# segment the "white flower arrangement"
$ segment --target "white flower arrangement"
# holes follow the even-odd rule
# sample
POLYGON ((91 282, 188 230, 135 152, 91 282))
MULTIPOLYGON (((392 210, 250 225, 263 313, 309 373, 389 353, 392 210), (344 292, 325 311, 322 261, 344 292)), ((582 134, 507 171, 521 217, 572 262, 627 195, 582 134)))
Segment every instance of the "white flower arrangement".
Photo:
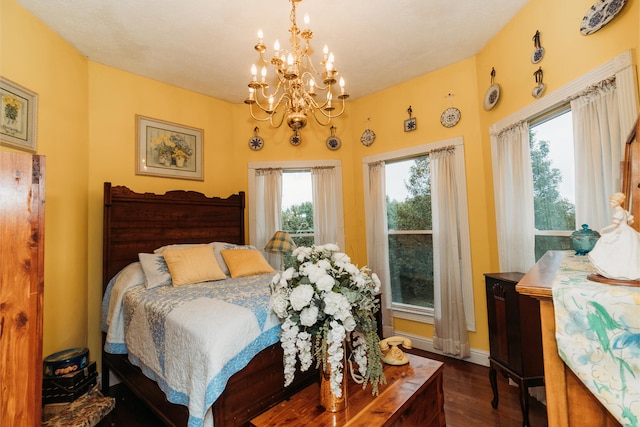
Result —
POLYGON ((339 251, 338 245, 329 244, 321 246, 299 247, 291 253, 296 260, 295 266, 275 275, 272 280, 270 306, 273 311, 283 323, 280 339, 284 354, 285 387, 290 385, 294 379, 297 360, 302 371, 308 370, 315 358, 317 367, 326 370, 325 362, 331 365, 331 389, 338 398, 342 396, 341 384, 344 373, 344 341, 349 342, 364 389, 368 383, 372 383, 372 393, 378 395, 378 384, 386 382, 383 374, 375 314, 379 309, 379 302, 375 295, 380 291, 380 281, 375 273, 371 273, 366 267, 359 269, 351 263, 348 255, 339 251))

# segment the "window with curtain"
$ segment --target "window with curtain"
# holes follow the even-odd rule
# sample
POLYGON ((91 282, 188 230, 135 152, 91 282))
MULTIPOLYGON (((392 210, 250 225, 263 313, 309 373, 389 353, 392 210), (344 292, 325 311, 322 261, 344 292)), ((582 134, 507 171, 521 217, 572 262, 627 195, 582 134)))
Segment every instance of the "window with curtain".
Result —
MULTIPOLYGON (((461 310, 458 324, 463 331, 475 330, 466 190, 464 162, 464 146, 461 138, 447 140, 363 158, 367 236, 368 266, 380 276, 383 283, 383 314, 384 334, 393 333, 391 318, 395 317, 427 323, 437 323, 437 317, 448 317, 448 311, 457 304, 446 299, 455 294, 461 310), (439 180, 433 176, 434 153, 446 152, 447 161, 439 160, 439 180), (457 290, 450 292, 444 288, 457 290)), ((440 336, 448 336, 443 332, 440 336)))
POLYGON ((625 140, 637 117, 637 93, 635 81, 635 68, 629 51, 619 56, 542 98, 491 127, 491 142, 500 270, 527 272, 547 250, 566 250, 572 247, 568 236, 584 223, 596 231, 609 223, 611 214, 607 199, 620 188, 620 164, 625 140))
MULTIPOLYGON (((297 246, 315 244, 334 243, 344 249, 344 225, 342 195, 342 171, 340 161, 286 161, 282 162, 257 162, 249 164, 249 175, 248 202, 250 243, 262 249, 277 230, 288 231, 297 246)), ((273 265, 279 265, 276 257, 268 256, 273 265)))

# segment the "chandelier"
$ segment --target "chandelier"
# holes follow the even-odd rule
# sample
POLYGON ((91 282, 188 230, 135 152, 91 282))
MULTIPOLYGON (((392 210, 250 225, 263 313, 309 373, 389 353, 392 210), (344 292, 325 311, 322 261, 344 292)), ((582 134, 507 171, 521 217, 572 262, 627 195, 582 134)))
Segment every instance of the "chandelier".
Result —
POLYGON ((303 0, 290 0, 292 7, 290 15, 290 50, 281 49, 277 39, 274 43, 274 52, 270 59, 267 59, 266 47, 263 42, 263 32, 258 30, 258 42, 254 48, 259 54, 258 65, 253 64, 251 70, 252 77, 249 83, 249 94, 244 102, 249 105, 251 117, 258 121, 267 121, 274 127, 279 127, 285 122, 297 134, 299 130, 305 127, 310 116, 319 124, 323 126, 329 125, 332 119, 341 116, 345 109, 345 101, 349 96, 345 91, 344 78, 339 79, 339 91, 335 86, 338 73, 334 66, 334 57, 325 44, 320 70, 315 67, 311 59, 312 49, 310 42, 314 33, 308 28, 309 20, 308 15, 304 16, 305 28, 301 30, 296 24, 296 3, 303 0), (266 71, 270 64, 275 70, 275 78, 268 79, 266 71), (261 65, 261 79, 256 75, 261 65), (274 85, 272 90, 268 81, 272 81, 274 85), (336 112, 336 104, 339 104, 340 110, 336 112), (334 90, 337 95, 337 100, 334 99, 334 90))

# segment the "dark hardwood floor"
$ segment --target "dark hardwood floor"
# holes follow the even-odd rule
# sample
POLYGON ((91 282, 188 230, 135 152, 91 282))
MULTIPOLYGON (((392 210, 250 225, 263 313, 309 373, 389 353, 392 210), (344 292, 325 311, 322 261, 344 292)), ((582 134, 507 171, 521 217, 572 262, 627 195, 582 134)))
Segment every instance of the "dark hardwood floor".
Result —
MULTIPOLYGON (((410 351, 418 355, 445 362, 443 385, 444 390, 447 427, 522 427, 522 418, 517 387, 508 385, 508 381, 498 374, 499 404, 497 409, 492 409, 491 402, 493 395, 489 381, 488 368, 474 364, 415 349, 410 351)), ((113 394, 117 399, 116 408, 111 416, 112 425, 116 427, 154 427, 163 425, 139 401, 122 387, 117 386, 113 389, 113 394)), ((547 427, 546 407, 535 399, 530 398, 530 426, 535 427, 547 427)))

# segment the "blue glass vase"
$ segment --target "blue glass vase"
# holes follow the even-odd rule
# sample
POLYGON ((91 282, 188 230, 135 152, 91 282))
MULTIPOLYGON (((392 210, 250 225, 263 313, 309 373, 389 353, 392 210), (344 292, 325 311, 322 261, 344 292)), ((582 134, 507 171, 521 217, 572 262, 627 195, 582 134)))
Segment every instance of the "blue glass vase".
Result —
POLYGON ((599 232, 589 229, 587 224, 582 224, 582 230, 574 231, 570 237, 575 251, 577 255, 585 255, 592 250, 600 236, 599 232))

